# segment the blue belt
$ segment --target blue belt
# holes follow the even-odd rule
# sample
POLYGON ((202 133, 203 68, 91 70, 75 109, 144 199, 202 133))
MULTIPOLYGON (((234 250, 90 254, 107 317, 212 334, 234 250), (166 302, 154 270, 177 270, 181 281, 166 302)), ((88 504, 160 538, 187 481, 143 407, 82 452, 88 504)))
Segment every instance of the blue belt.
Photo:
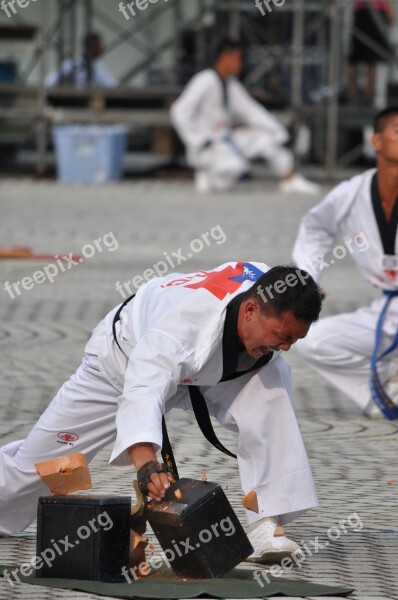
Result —
POLYGON ((392 343, 383 353, 379 355, 379 350, 383 333, 383 325, 388 308, 390 303, 393 298, 398 296, 398 291, 385 291, 383 292, 387 297, 379 317, 376 329, 375 343, 371 361, 371 371, 370 386, 372 398, 388 420, 393 420, 398 418, 398 407, 387 394, 380 380, 377 370, 377 363, 384 358, 398 347, 398 330, 392 343))

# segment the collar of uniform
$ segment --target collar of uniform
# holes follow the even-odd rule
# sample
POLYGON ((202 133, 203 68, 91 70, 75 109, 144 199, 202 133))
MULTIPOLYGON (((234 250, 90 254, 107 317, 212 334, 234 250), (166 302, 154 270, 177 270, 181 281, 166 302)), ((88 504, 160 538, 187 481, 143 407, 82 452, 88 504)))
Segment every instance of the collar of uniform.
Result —
POLYGON ((216 70, 214 70, 222 86, 223 98, 224 107, 228 110, 228 109, 229 104, 228 99, 227 80, 223 79, 216 70))
POLYGON ((238 335, 238 331, 237 327, 238 317, 241 300, 243 294, 239 294, 227 305, 222 344, 223 354, 223 371, 222 380, 236 372, 237 370, 239 359, 239 353, 243 351, 244 347, 238 335))
POLYGON ((373 208, 381 239, 385 255, 395 255, 395 240, 397 231, 398 217, 398 198, 396 201, 389 221, 387 221, 383 209, 378 184, 378 172, 376 172, 373 177, 371 183, 371 196, 373 208))

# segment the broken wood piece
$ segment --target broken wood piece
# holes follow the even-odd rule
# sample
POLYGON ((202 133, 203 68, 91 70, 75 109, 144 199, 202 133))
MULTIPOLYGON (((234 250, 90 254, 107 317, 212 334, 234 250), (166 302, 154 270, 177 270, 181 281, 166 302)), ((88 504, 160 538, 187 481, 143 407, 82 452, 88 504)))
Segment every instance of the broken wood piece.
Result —
POLYGON ((253 490, 246 494, 242 502, 244 507, 253 512, 258 513, 259 511, 257 496, 256 492, 253 490))
POLYGON ((182 496, 182 494, 180 490, 178 489, 177 488, 174 492, 174 494, 177 500, 181 500, 182 496))
MULTIPOLYGON (((142 563, 146 562, 145 550, 149 543, 147 539, 144 538, 137 532, 131 529, 130 534, 130 541, 129 564, 130 568, 138 567, 142 563)), ((141 575, 145 576, 149 573, 142 572, 142 568, 139 571, 141 575)))
POLYGON ((207 475, 205 471, 203 471, 202 476, 202 481, 207 482, 207 475))
POLYGON ((279 525, 277 525, 275 530, 274 533, 274 537, 281 537, 285 535, 283 526, 279 525))
POLYGON ((35 464, 36 471, 54 496, 65 495, 84 490, 91 489, 92 485, 91 478, 87 462, 83 453, 76 453, 35 464))

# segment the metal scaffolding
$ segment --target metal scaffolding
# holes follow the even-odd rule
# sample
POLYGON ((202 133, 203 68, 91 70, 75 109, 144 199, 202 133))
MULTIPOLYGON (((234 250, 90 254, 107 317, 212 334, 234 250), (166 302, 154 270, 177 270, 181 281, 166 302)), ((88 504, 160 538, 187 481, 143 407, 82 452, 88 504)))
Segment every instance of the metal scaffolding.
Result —
MULTIPOLYGON (((279 7, 264 4, 262 13, 253 0, 174 0, 149 6, 125 28, 118 20, 103 10, 96 0, 57 0, 55 18, 50 22, 50 0, 41 0, 41 19, 36 50, 21 73, 18 83, 22 93, 32 71, 40 65, 40 82, 37 88, 35 118, 37 133, 37 173, 44 173, 46 144, 52 112, 49 103, 49 92, 44 85, 49 53, 55 49, 59 68, 66 59, 79 53, 77 35, 78 27, 85 35, 100 25, 107 28, 109 35, 104 50, 105 57, 123 44, 134 49, 139 58, 122 73, 116 95, 134 99, 138 95, 144 103, 143 87, 130 86, 137 76, 145 74, 147 94, 152 98, 154 86, 160 98, 163 90, 165 96, 164 107, 193 74, 211 63, 216 45, 226 35, 241 39, 246 51, 247 65, 242 81, 267 106, 288 112, 295 126, 305 123, 317 130, 318 155, 322 156, 326 174, 334 176, 338 167, 347 165, 360 154, 361 148, 352 148, 341 154, 339 146, 339 133, 341 128, 369 121, 373 112, 372 107, 361 107, 361 117, 356 107, 341 106, 340 99, 349 38, 352 34, 373 49, 390 66, 398 65, 394 53, 386 51, 362 31, 352 26, 351 12, 354 0, 287 0, 279 7), (152 35, 152 26, 167 18, 172 24, 169 33, 158 38, 152 35), (153 83, 159 75, 156 65, 167 50, 171 62, 158 83, 153 83)), ((102 100, 103 114, 93 113, 92 106, 100 93, 90 83, 82 93, 90 96, 86 118, 103 122, 107 116, 113 118, 102 100)), ((61 94, 72 98, 74 93, 67 81, 61 94)), ((102 90, 102 96, 112 96, 111 92, 102 90)), ((2 116, 17 114, 10 109, 2 116)), ((398 0, 394 1, 398 19, 398 0)), ((164 123, 164 116, 154 116, 164 123)))

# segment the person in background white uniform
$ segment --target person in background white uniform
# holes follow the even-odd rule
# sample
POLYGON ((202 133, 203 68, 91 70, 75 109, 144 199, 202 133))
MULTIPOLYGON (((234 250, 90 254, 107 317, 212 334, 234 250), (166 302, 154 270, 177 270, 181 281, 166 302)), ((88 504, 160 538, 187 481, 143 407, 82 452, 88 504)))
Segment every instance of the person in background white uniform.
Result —
POLYGON ((97 33, 93 32, 86 35, 83 42, 83 55, 70 59, 65 60, 60 68, 47 75, 45 82, 45 86, 50 87, 64 85, 71 85, 78 88, 86 86, 90 84, 94 86, 103 87, 115 87, 118 83, 116 79, 109 70, 99 58, 103 52, 103 44, 101 36, 97 33))
POLYGON ((211 190, 230 190, 250 169, 250 161, 259 158, 268 162, 274 172, 281 180, 281 189, 286 193, 300 192, 308 194, 319 193, 319 186, 310 182, 294 171, 294 160, 292 152, 283 146, 290 139, 287 129, 270 113, 251 97, 237 78, 242 69, 242 51, 240 43, 227 39, 220 45, 213 69, 207 69, 194 76, 180 96, 171 107, 171 120, 177 132, 186 146, 188 163, 195 169, 195 185, 198 192, 205 193, 211 190))
POLYGON ((192 386, 204 396, 200 401, 223 426, 239 433, 237 456, 243 493, 256 490, 260 513, 247 512, 250 539, 255 551, 250 558, 256 562, 277 560, 298 550, 298 545, 284 536, 273 537, 277 524, 284 525, 318 503, 311 470, 291 402, 291 387, 289 367, 278 351, 288 351, 298 339, 306 335, 312 322, 318 318, 322 306, 319 288, 308 274, 294 267, 268 267, 263 263, 235 262, 222 265, 213 270, 189 274, 173 274, 151 280, 139 289, 136 295, 109 313, 94 331, 86 347, 83 363, 74 375, 63 386, 26 439, 13 442, 0 449, 0 533, 18 534, 35 518, 37 498, 47 491, 35 470, 34 463, 75 452, 83 452, 90 462, 100 449, 110 443, 114 444, 110 462, 119 467, 136 466, 139 480, 150 475, 142 490, 156 501, 163 497, 172 477, 158 461, 156 454, 162 446, 162 415, 174 407, 192 409, 192 386), (59 442, 58 432, 71 433, 73 449, 59 442))
POLYGON ((334 250, 336 258, 343 252, 335 246, 338 237, 344 241, 343 248, 351 254, 361 274, 374 286, 382 292, 369 306, 358 308, 355 312, 324 318, 313 328, 305 340, 297 344, 297 349, 319 373, 362 408, 368 416, 380 416, 379 406, 389 418, 397 418, 398 385, 394 381, 398 372, 398 353, 395 349, 376 362, 379 394, 373 390, 375 373, 371 366, 372 356, 376 360, 393 342, 398 330, 398 242, 397 234, 398 210, 398 107, 389 107, 376 115, 372 142, 377 154, 377 167, 340 184, 319 204, 310 210, 302 219, 293 252, 294 261, 299 267, 307 269, 318 283, 325 268, 333 264, 333 256, 329 263, 328 254, 334 250), (389 417, 384 411, 380 403, 380 393, 389 407, 389 417), (381 311, 389 299, 384 320, 380 321, 381 311), (375 340, 379 324, 380 342, 376 348, 375 340))

